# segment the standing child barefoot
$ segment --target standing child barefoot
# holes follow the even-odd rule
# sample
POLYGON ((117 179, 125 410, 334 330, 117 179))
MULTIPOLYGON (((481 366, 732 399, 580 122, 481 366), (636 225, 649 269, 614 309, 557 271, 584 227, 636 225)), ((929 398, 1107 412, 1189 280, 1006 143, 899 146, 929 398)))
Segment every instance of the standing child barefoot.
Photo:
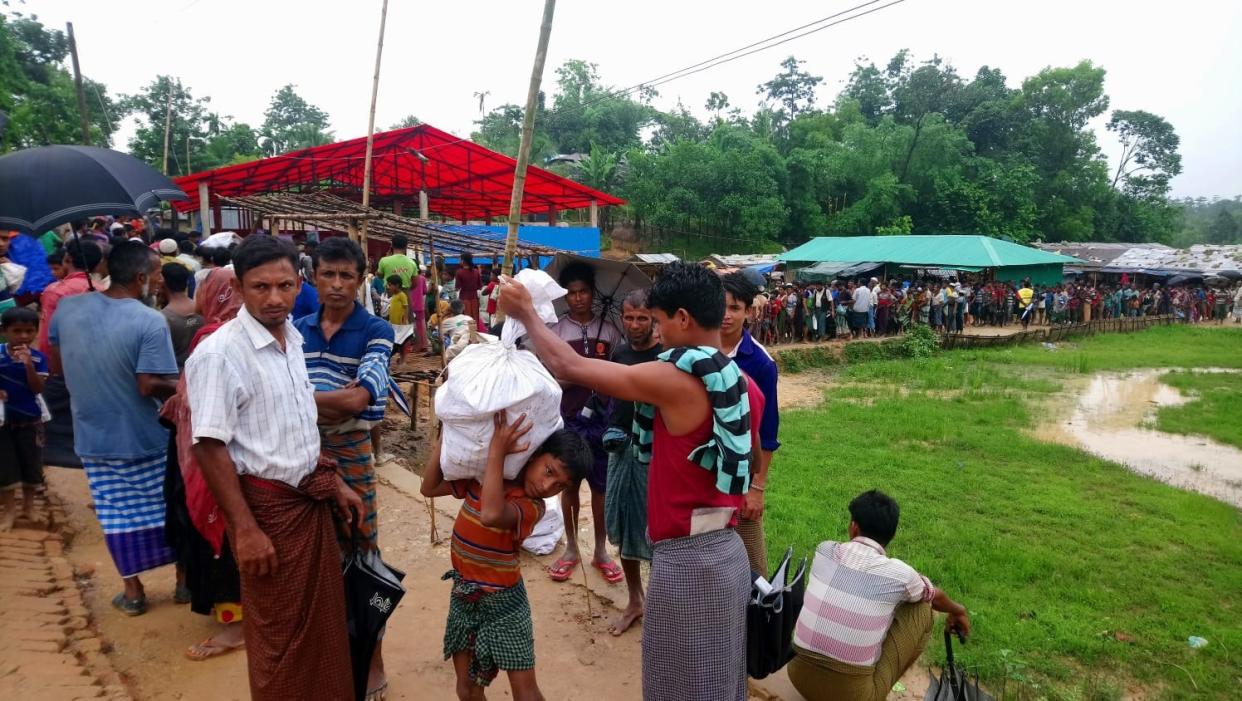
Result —
POLYGON ((8 341, 0 346, 0 393, 5 409, 4 421, 0 429, 0 504, 5 512, 0 515, 0 531, 10 531, 16 519, 16 491, 20 483, 23 498, 23 519, 33 520, 33 503, 36 488, 43 483, 42 449, 44 441, 42 411, 35 396, 41 392, 48 373, 47 361, 41 353, 31 347, 37 335, 38 316, 34 311, 21 307, 14 307, 5 311, 0 318, 0 326, 8 341))
POLYGON ((427 497, 452 495, 465 501, 454 524, 451 551, 452 570, 443 577, 454 580, 444 642, 445 659, 452 658, 457 677, 456 692, 461 701, 485 700, 484 690, 501 670, 506 670, 515 701, 543 701, 535 678, 533 627, 529 603, 520 570, 519 546, 544 513, 544 499, 556 495, 583 478, 592 459, 591 448, 581 436, 564 429, 556 431, 538 448, 514 481, 503 479, 504 456, 527 450, 522 437, 531 429, 524 414, 510 425, 503 411, 497 414, 483 483, 476 480, 445 481, 440 464, 438 443, 433 447, 420 492, 427 497))

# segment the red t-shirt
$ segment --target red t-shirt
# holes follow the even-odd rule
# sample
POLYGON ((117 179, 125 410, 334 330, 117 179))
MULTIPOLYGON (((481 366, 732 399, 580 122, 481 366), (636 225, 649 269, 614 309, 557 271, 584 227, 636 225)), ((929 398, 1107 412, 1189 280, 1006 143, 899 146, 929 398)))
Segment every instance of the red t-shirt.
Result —
POLYGON ((481 288, 481 276, 477 268, 472 268, 460 267, 456 273, 455 278, 456 288, 460 298, 477 298, 478 293, 481 288))
MULTIPOLYGON (((654 423, 652 457, 648 472, 648 533, 653 542, 714 530, 720 527, 735 527, 744 495, 730 495, 718 491, 714 473, 689 460, 688 455, 711 437, 713 419, 710 412, 698 428, 682 436, 670 435, 657 409, 654 423), (696 520, 700 528, 694 529, 696 520), (719 526, 711 527, 718 520, 719 526)), ((757 436, 766 399, 754 382, 747 375, 751 432, 757 436)))

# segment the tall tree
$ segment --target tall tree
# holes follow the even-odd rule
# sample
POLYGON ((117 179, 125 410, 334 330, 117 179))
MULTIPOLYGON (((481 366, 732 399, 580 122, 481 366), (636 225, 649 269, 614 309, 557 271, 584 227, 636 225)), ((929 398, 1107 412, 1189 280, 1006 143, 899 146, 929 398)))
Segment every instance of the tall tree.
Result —
POLYGON ((1120 188, 1130 194, 1141 197, 1164 197, 1168 192, 1171 179, 1182 172, 1181 158, 1178 152, 1180 140, 1173 127, 1165 119, 1146 111, 1116 110, 1107 125, 1108 130, 1116 133, 1121 143, 1122 150, 1112 182, 1113 188, 1120 188))
POLYGON ((329 116, 322 109, 310 104, 298 94, 292 84, 286 84, 274 94, 268 109, 264 113, 265 118, 260 130, 262 148, 265 155, 271 156, 298 149, 330 143, 335 139, 329 128, 329 116))
POLYGON ((169 174, 184 174, 199 169, 197 165, 205 162, 204 154, 210 98, 195 98, 190 89, 182 85, 180 80, 167 75, 159 75, 138 93, 123 96, 119 103, 123 112, 137 118, 138 126, 128 145, 131 154, 158 169, 162 166, 164 149, 165 122, 171 98, 169 174), (186 162, 187 143, 190 151, 190 163, 186 162))
MULTIPOLYGON (((77 144, 81 142, 78 109, 73 78, 63 65, 68 54, 67 38, 63 32, 45 27, 35 16, 0 16, 0 151, 52 144, 77 144)), ((92 144, 109 147, 115 128, 115 107, 104 84, 85 78, 84 89, 87 99, 87 114, 92 144)))
POLYGON ((1235 243, 1239 237, 1239 226, 1236 220, 1229 210, 1222 208, 1218 212, 1208 231, 1207 242, 1221 244, 1235 243))

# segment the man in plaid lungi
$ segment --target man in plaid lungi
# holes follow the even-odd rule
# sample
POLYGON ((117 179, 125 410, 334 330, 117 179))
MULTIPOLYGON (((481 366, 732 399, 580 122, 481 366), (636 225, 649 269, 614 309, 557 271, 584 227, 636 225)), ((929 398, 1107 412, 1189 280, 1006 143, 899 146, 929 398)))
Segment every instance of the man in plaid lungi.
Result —
POLYGON ((747 425, 729 428, 748 432, 728 442, 751 446, 763 408, 763 394, 737 370, 732 361, 718 351, 725 299, 720 277, 696 265, 674 263, 664 269, 649 292, 648 304, 658 323, 667 352, 656 362, 625 366, 580 356, 537 320, 528 291, 517 283, 504 283, 500 298, 502 311, 525 324, 537 355, 558 379, 587 387, 617 400, 641 402, 653 408, 648 485, 648 531, 654 544, 651 577, 643 620, 643 694, 646 701, 744 701, 746 697, 745 612, 750 583, 746 550, 734 529, 749 480, 751 453, 723 455, 704 446, 710 440, 721 446, 721 413, 748 417, 747 425), (707 381, 673 360, 691 355, 716 375, 727 375, 742 381, 710 396, 707 381), (686 457, 693 452, 704 461, 692 462, 686 457))

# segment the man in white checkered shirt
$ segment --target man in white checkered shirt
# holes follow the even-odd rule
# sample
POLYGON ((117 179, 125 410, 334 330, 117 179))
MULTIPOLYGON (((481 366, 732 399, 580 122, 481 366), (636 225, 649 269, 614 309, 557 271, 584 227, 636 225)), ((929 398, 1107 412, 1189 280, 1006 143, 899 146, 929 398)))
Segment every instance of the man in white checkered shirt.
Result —
POLYGON ((240 573, 251 698, 257 701, 309 698, 341 700, 353 698, 339 553, 332 516, 333 503, 345 522, 352 524, 351 510, 362 513, 362 502, 334 470, 321 465, 317 409, 302 350, 303 339, 288 318, 301 285, 297 253, 290 243, 274 237, 251 235, 234 252, 235 287, 245 306, 196 349, 185 366, 196 459, 228 525, 228 536, 240 573))
POLYGON ((932 635, 933 610, 947 613, 946 627, 964 639, 970 632, 970 622, 965 608, 952 600, 908 564, 887 556, 885 549, 896 533, 900 509, 894 500, 875 489, 857 496, 850 504, 849 543, 826 541, 818 545, 802 610, 794 631, 795 658, 789 663, 788 674, 795 687, 809 701, 839 699, 884 701, 895 682, 918 658, 932 635))

